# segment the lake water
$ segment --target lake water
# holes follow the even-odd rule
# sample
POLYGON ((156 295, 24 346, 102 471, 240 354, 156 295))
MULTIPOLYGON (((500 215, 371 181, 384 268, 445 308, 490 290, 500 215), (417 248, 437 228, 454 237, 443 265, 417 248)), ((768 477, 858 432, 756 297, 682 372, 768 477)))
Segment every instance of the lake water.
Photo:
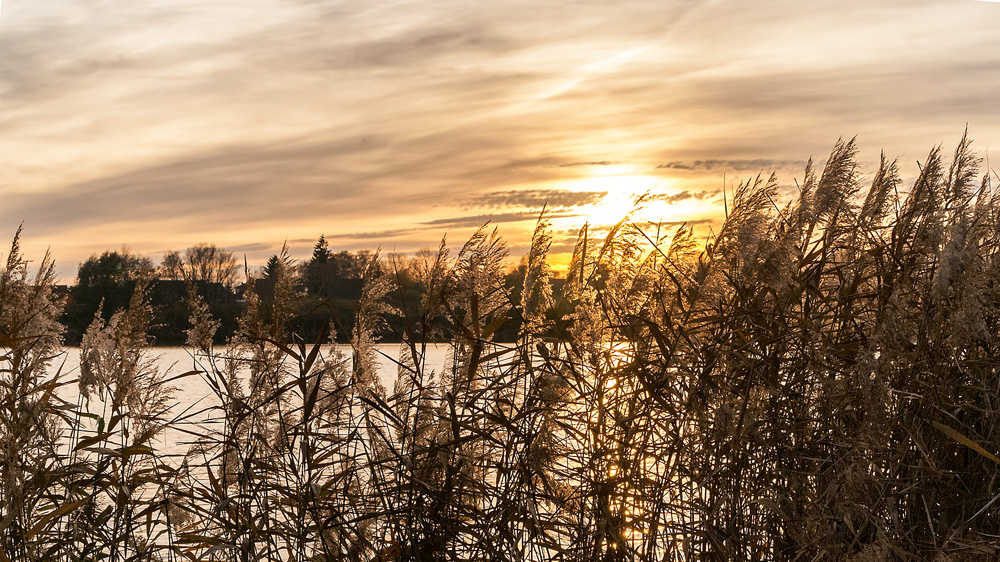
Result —
MULTIPOLYGON (((176 389, 175 397, 176 405, 170 413, 175 416, 185 412, 190 416, 189 423, 184 425, 190 430, 195 430, 199 427, 208 427, 217 422, 218 412, 207 408, 218 403, 214 393, 202 376, 187 376, 171 383, 176 389)), ((156 363, 161 372, 167 373, 166 378, 194 370, 204 371, 203 362, 194 356, 190 348, 181 347, 151 348, 148 355, 156 358, 156 363)), ((395 361, 399 359, 400 344, 377 344, 379 375, 383 385, 391 393, 399 370, 395 361)), ((156 444, 156 448, 175 458, 182 456, 194 438, 191 434, 175 429, 168 429, 156 444)), ((61 381, 76 379, 79 375, 80 348, 67 348, 64 354, 51 364, 50 371, 55 374, 56 369, 61 369, 61 381)), ((428 345, 425 360, 428 371, 441 372, 449 358, 450 345, 446 344, 428 345)), ((63 387, 58 394, 67 401, 79 403, 79 393, 77 384, 70 384, 63 387)), ((345 345, 325 346, 322 352, 329 357, 334 351, 340 351, 350 360, 351 348, 345 345)), ((96 398, 92 398, 89 407, 90 411, 100 414, 102 405, 96 398)))

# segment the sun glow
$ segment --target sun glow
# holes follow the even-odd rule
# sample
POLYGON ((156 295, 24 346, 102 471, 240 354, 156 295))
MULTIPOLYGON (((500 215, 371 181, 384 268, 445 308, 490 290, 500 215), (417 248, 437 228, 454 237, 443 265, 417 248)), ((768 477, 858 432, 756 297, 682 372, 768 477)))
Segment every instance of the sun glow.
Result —
MULTIPOLYGON (((582 219, 594 226, 605 226, 612 225, 620 221, 634 209, 637 199, 645 194, 659 192, 664 186, 664 178, 635 173, 626 166, 616 165, 599 166, 590 176, 575 180, 570 189, 577 191, 601 191, 607 193, 600 200, 581 209, 582 219)), ((656 211, 666 211, 659 206, 651 202, 657 207, 656 211)), ((645 207, 649 208, 652 203, 647 203, 645 207)))
POLYGON ((638 167, 616 162, 596 162, 588 166, 576 168, 574 176, 558 183, 549 183, 537 188, 566 190, 588 195, 582 199, 589 203, 561 207, 553 211, 552 223, 556 230, 566 233, 566 242, 558 252, 550 254, 551 264, 556 271, 565 272, 571 259, 572 245, 584 224, 589 224, 589 236, 603 237, 611 227, 625 219, 652 226, 655 234, 669 237, 680 224, 703 225, 722 215, 721 195, 717 195, 702 183, 689 181, 682 177, 659 176, 649 167, 638 167), (639 205, 635 204, 642 196, 647 196, 639 205))

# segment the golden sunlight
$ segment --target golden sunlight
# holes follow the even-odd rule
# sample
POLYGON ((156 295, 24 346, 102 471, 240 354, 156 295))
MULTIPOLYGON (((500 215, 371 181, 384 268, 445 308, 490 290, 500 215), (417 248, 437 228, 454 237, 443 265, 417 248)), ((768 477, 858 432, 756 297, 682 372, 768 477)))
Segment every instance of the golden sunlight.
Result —
MULTIPOLYGON (((607 191, 606 195, 599 201, 581 209, 581 218, 595 226, 605 226, 617 223, 635 208, 636 200, 645 194, 660 191, 668 180, 664 178, 637 173, 634 168, 624 165, 594 166, 589 177, 577 178, 569 188, 574 191, 607 191)), ((657 212, 666 212, 666 206, 655 205, 657 212)), ((647 210, 658 201, 645 204, 647 210)))

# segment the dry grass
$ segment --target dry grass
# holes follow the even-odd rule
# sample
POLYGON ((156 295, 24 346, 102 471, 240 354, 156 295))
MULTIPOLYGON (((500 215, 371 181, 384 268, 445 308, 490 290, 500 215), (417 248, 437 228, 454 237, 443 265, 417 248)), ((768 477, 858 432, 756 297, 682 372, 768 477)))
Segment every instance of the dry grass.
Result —
POLYGON ((0 280, 0 454, 2 461, 0 560, 917 560, 994 560, 1000 553, 1000 466, 1000 201, 964 138, 948 165, 932 150, 911 189, 903 194, 896 164, 883 158, 867 189, 856 166, 854 142, 838 142, 822 173, 807 170, 799 199, 778 208, 775 178, 758 177, 739 186, 722 228, 702 250, 686 227, 665 238, 659 228, 627 218, 598 240, 583 228, 564 292, 553 294, 545 255, 552 240, 543 217, 536 228, 520 302, 513 302, 504 283, 505 244, 483 228, 453 256, 444 244, 415 270, 425 291, 417 303, 392 288, 399 264, 370 259, 349 357, 323 355, 326 341, 302 342, 291 332, 295 286, 292 267, 278 267, 273 304, 264 305, 250 289, 239 332, 226 348, 211 347, 214 322, 193 292, 190 343, 198 349, 199 373, 214 389, 218 428, 199 434, 180 468, 159 457, 152 438, 167 427, 194 431, 184 416, 170 412, 169 383, 145 357, 147 312, 142 284, 128 309, 87 331, 81 388, 106 397, 100 412, 58 400, 48 364, 58 352, 60 302, 51 294, 52 268, 47 257, 33 278, 15 243, 0 280), (374 334, 386 313, 404 317, 398 381, 389 393, 374 374, 374 334), (453 358, 442 372, 431 371, 424 359, 429 341, 452 341, 453 358), (518 342, 505 347, 492 342, 493 333, 510 317, 523 321, 518 342), (441 333, 443 316, 454 329, 441 333))

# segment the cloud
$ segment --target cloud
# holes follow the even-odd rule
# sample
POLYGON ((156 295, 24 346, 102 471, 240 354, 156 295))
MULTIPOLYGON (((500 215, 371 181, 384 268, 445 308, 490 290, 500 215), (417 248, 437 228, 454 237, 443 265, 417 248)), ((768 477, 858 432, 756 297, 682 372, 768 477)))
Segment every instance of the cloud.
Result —
POLYGON ((320 2, 313 0, 158 0, 80 4, 65 0, 36 0, 6 5, 0 28, 0 94, 5 103, 0 125, 0 185, 7 224, 26 220, 26 243, 53 247, 58 259, 69 261, 127 240, 135 247, 186 246, 203 239, 234 246, 342 233, 359 241, 429 237, 437 226, 474 226, 486 220, 533 220, 542 204, 565 211, 601 201, 604 187, 572 192, 552 188, 578 181, 584 168, 621 164, 670 177, 672 197, 711 198, 719 171, 801 170, 810 154, 822 159, 838 137, 858 135, 864 158, 877 160, 878 149, 921 159, 929 146, 956 141, 966 121, 981 146, 996 144, 1000 53, 995 48, 994 7, 978 2, 888 0, 864 4, 776 0, 751 5, 715 0, 627 0, 613 6, 593 0, 536 4, 512 0, 464 6, 438 0, 404 0, 392 3, 320 2), (740 29, 739 34, 705 33, 717 29, 740 29))
POLYGON ((280 250, 280 245, 264 243, 250 243, 246 244, 240 244, 226 249, 236 253, 249 252, 258 252, 265 251, 280 250))
POLYGON ((454 24, 450 27, 415 28, 393 37, 367 40, 356 43, 323 59, 332 67, 350 68, 369 67, 423 67, 433 63, 436 59, 460 57, 464 58, 498 56, 518 47, 513 41, 492 33, 489 28, 481 26, 468 27, 454 24))
MULTIPOLYGON (((425 225, 437 227, 469 227, 480 226, 488 222, 493 224, 527 221, 534 221, 538 219, 538 213, 528 212, 507 212, 509 213, 486 214, 460 217, 437 219, 421 223, 425 225)), ((578 215, 570 213, 560 213, 558 214, 547 215, 549 219, 562 218, 570 218, 578 215)))
POLYGON ((804 168, 806 160, 777 160, 760 158, 758 159, 732 160, 709 159, 705 160, 697 160, 685 162, 675 161, 657 165, 656 169, 669 169, 690 171, 694 170, 703 171, 713 171, 717 170, 732 171, 762 170, 769 171, 777 169, 798 168, 804 168))
POLYGON ((654 195, 649 199, 662 201, 670 204, 688 200, 708 200, 717 197, 721 192, 717 190, 709 191, 700 191, 694 192, 685 190, 680 192, 671 194, 662 194, 654 195))
POLYGON ((582 167, 599 166, 603 166, 616 165, 622 163, 619 161, 610 161, 605 160, 601 161, 577 162, 562 164, 561 163, 560 167, 582 167))
POLYGON ((328 239, 335 243, 344 239, 355 240, 379 240, 390 239, 426 230, 425 228, 406 228, 404 229, 396 229, 366 232, 354 232, 331 235, 328 239))
POLYGON ((596 204, 607 195, 608 191, 572 191, 557 189, 536 189, 532 190, 507 190, 483 193, 463 199, 464 208, 524 208, 541 209, 543 205, 548 205, 548 209, 562 209, 580 206, 596 204))
POLYGON ((317 172, 330 164, 323 157, 331 152, 343 158, 363 149, 364 143, 362 139, 345 139, 337 142, 306 143, 295 146, 237 145, 204 155, 193 155, 174 161, 124 172, 120 174, 68 185, 56 192, 40 196, 30 193, 15 194, 8 198, 7 212, 22 218, 37 229, 65 229, 85 224, 127 221, 171 222, 182 219, 191 223, 207 221, 206 226, 243 225, 276 220, 291 221, 298 214, 310 215, 319 211, 330 211, 355 197, 348 190, 329 190, 335 174, 301 175, 301 167, 311 167, 317 172), (309 206, 303 208, 303 201, 310 201, 309 206))

